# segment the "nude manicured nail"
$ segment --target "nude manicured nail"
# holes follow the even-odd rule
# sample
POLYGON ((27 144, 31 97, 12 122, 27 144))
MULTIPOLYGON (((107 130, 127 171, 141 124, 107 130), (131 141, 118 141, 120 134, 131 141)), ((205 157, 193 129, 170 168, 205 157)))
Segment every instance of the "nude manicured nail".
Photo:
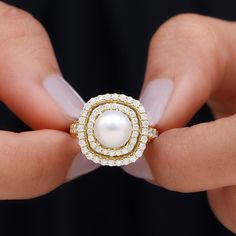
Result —
MULTIPOLYGON (((73 119, 78 118, 81 110, 84 104, 84 102, 80 96, 76 92, 61 76, 55 75, 50 75, 43 81, 43 85, 49 94, 55 102, 64 112, 68 116, 73 119)), ((73 160, 67 174, 66 178, 66 182, 74 179, 93 170, 98 167, 97 165, 92 162, 88 161, 85 157, 83 157, 82 153, 78 153, 73 160)))
POLYGON ((153 180, 153 176, 149 166, 144 156, 140 158, 134 163, 123 167, 123 170, 131 175, 135 177, 140 178, 147 180, 153 180))
POLYGON ((72 162, 71 167, 70 167, 66 177, 66 182, 67 182, 74 179, 91 171, 99 167, 100 166, 88 160, 84 157, 82 153, 78 153, 77 155, 72 162))
POLYGON ((43 85, 49 94, 51 96, 58 106, 62 108, 66 115, 67 115, 72 118, 78 118, 78 117, 83 106, 84 102, 80 96, 76 92, 61 76, 57 75, 50 75, 43 81, 43 85))
MULTIPOLYGON (((171 80, 167 79, 155 79, 151 81, 150 81, 144 89, 140 99, 141 102, 144 106, 146 110, 148 117, 150 125, 156 125, 160 120, 164 113, 169 101, 172 94, 173 88, 173 83, 171 80)), ((148 163, 144 156, 141 158, 132 165, 130 165, 126 167, 124 167, 124 170, 134 176, 137 177, 152 181, 153 180, 153 176, 148 163)))
POLYGON ((149 120, 150 125, 156 125, 160 120, 164 113, 167 106, 169 100, 172 94, 173 88, 173 83, 171 80, 167 79, 155 79, 151 81, 150 81, 144 89, 140 99, 141 102, 144 106, 146 110, 149 120))

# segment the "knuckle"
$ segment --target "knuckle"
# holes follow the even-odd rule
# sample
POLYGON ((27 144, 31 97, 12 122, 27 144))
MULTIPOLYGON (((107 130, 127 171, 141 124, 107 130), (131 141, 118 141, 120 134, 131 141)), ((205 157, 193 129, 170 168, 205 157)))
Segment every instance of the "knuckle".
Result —
POLYGON ((54 66, 54 55, 47 52, 52 51, 50 40, 46 31, 39 21, 30 14, 20 9, 13 8, 15 9, 7 9, 4 13, 0 14, 0 48, 1 52, 0 59, 2 63, 13 60, 18 60, 24 58, 30 57, 34 58, 35 55, 41 55, 49 61, 53 68, 54 66))
POLYGON ((178 74, 184 73, 184 67, 179 66, 181 63, 186 64, 191 64, 190 68, 201 75, 207 71, 212 70, 212 74, 216 72, 215 68, 218 68, 219 64, 219 58, 221 54, 220 47, 219 48, 220 38, 217 29, 214 27, 213 20, 206 19, 206 17, 192 14, 182 14, 174 17, 165 22, 155 33, 152 37, 150 43, 149 48, 148 77, 153 77, 157 74, 164 76, 168 76, 177 77, 178 74), (166 61, 172 70, 166 72, 166 61), (190 63, 187 58, 191 58, 197 62, 195 63, 190 63), (202 59, 209 57, 207 61, 202 59), (213 55, 210 58, 209 55, 213 55))
POLYGON ((188 23, 191 24, 200 24, 198 23, 202 21, 203 16, 197 14, 189 13, 181 13, 183 14, 179 14, 172 17, 168 20, 167 20, 165 24, 168 25, 168 24, 172 24, 176 25, 180 24, 180 25, 188 23))
POLYGON ((9 39, 13 38, 30 37, 42 35, 46 35, 46 32, 42 24, 29 13, 21 9, 15 7, 9 6, 8 6, 0 16, 1 21, 0 22, 0 27, 2 34, 1 39, 5 40, 4 39, 4 38, 9 39))
POLYGON ((1 16, 5 18, 18 19, 24 19, 33 18, 31 14, 19 8, 18 8, 8 5, 2 13, 1 16))
POLYGON ((195 14, 192 14, 187 13, 183 14, 177 15, 168 20, 163 24, 160 27, 157 31, 153 36, 151 40, 151 44, 154 44, 161 39, 180 43, 191 42, 198 42, 196 41, 202 42, 202 39, 203 40, 212 44, 212 37, 215 37, 215 34, 213 28, 205 18, 206 17, 195 14))

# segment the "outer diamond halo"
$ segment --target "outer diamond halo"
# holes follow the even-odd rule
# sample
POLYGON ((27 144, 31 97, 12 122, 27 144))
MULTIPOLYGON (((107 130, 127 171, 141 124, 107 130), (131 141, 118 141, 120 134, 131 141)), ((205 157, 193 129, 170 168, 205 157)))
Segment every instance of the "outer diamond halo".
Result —
POLYGON ((90 99, 84 106, 78 119, 70 125, 70 132, 72 136, 78 138, 78 143, 84 156, 95 163, 108 166, 118 166, 127 165, 134 162, 142 156, 148 142, 157 137, 157 130, 154 128, 149 126, 147 115, 144 108, 140 102, 128 96, 121 94, 105 94, 90 99))

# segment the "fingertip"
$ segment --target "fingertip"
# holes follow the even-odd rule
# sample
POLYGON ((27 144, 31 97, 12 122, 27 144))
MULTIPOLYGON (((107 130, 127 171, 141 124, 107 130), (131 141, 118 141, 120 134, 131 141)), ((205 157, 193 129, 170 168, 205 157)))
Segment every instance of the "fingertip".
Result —
POLYGON ((21 81, 16 80, 13 86, 8 89, 2 95, 2 99, 4 103, 26 123, 33 129, 56 129, 65 131, 69 131, 69 126, 73 121, 79 117, 79 113, 83 106, 83 101, 79 95, 75 91, 60 75, 53 75, 51 76, 47 76, 39 81, 35 80, 24 81, 23 85, 21 81))

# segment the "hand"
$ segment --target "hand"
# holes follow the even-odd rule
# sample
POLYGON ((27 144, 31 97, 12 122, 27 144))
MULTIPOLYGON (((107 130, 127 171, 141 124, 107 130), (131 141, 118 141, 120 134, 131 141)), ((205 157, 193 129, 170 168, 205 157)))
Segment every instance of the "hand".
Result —
POLYGON ((151 123, 157 126, 162 133, 155 141, 150 144, 145 154, 153 176, 152 181, 165 188, 176 191, 185 192, 193 192, 207 190, 210 205, 215 214, 222 223, 236 233, 236 109, 236 23, 197 15, 185 14, 172 18, 158 29, 151 41, 144 87, 141 99, 147 110, 151 123), (217 120, 212 122, 204 123, 190 127, 182 128, 200 108, 205 102, 209 104, 217 120))
POLYGON ((1 2, 0 4, 0 99, 25 122, 34 129, 43 129, 38 131, 26 132, 17 134, 12 132, 0 131, 0 199, 7 199, 30 198, 46 193, 61 184, 66 180, 73 178, 97 167, 92 163, 83 158, 75 157, 79 151, 76 142, 66 133, 61 131, 67 130, 71 121, 71 118, 78 115, 83 102, 80 98, 62 78, 56 61, 50 41, 43 27, 30 14, 1 2))

